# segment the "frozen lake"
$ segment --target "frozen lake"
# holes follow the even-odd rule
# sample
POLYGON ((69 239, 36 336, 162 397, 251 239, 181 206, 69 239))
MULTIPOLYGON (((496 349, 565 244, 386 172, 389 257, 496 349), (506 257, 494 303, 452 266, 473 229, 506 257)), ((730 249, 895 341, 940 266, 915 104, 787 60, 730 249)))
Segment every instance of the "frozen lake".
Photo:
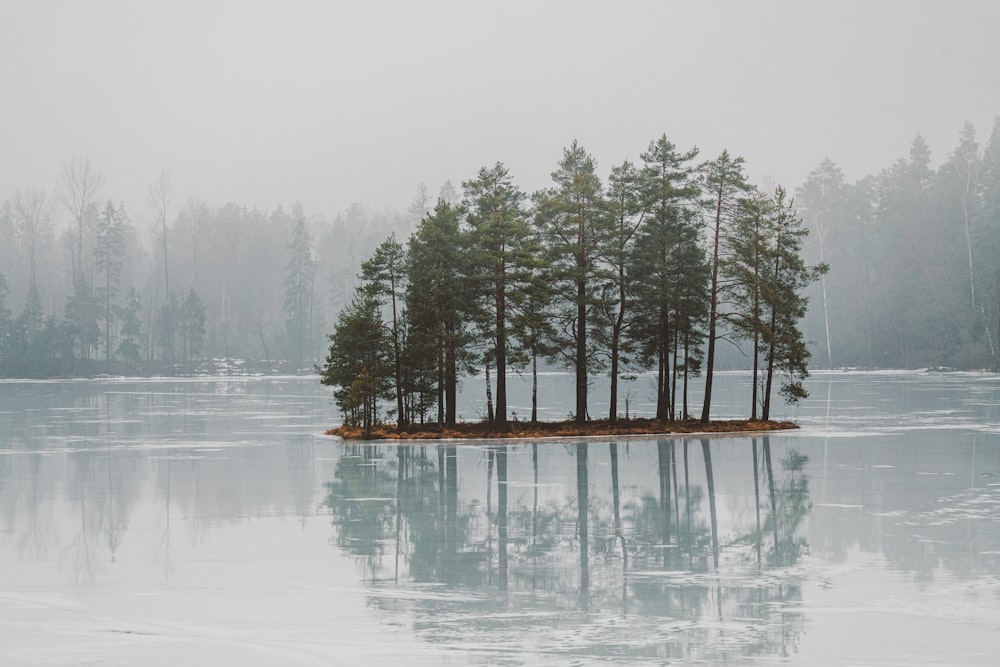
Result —
MULTIPOLYGON (((311 378, 0 382, 0 665, 584 665, 593 664, 996 665, 1000 654, 1000 378, 986 375, 921 373, 818 373, 808 382, 812 397, 797 409, 778 409, 804 428, 767 438, 605 439, 405 446, 345 444, 321 434, 337 419, 328 391, 311 378)), ((745 374, 720 375, 716 416, 744 416, 745 374)), ((572 400, 569 377, 545 375, 542 400, 550 418, 564 417, 572 400)), ((641 377, 632 394, 632 409, 647 411, 641 377)), ((467 398, 464 414, 473 418, 483 407, 467 398)), ((515 397, 515 411, 526 416, 525 398, 515 397)))

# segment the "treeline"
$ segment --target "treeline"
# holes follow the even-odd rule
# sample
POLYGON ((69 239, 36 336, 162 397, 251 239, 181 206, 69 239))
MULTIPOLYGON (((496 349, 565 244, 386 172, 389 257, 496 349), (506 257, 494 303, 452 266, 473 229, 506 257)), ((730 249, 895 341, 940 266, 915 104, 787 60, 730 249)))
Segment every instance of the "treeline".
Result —
MULTIPOLYGON (((332 219, 306 212, 297 204, 267 212, 232 203, 219 206, 180 197, 166 172, 152 182, 145 205, 125 209, 90 160, 67 161, 50 189, 31 188, 9 193, 0 203, 0 377, 38 377, 199 372, 241 367, 247 372, 307 371, 327 353, 326 332, 353 297, 359 262, 392 232, 405 241, 434 206, 434 198, 422 187, 407 212, 373 212, 356 204, 332 219)), ((963 129, 954 148, 936 168, 926 142, 917 136, 908 155, 877 174, 849 183, 833 161, 824 161, 795 192, 796 207, 810 232, 802 251, 808 265, 829 264, 833 270, 806 290, 812 307, 801 325, 816 364, 825 367, 999 369, 1000 357, 1000 131, 996 125, 983 146, 970 125, 963 129)), ((592 305, 585 315, 590 346, 599 345, 587 372, 611 372, 614 335, 624 339, 626 320, 615 326, 616 313, 592 305)), ((686 206, 705 250, 714 211, 700 200, 710 199, 705 173, 691 178, 700 194, 687 194, 686 206)), ((598 199, 630 207, 627 172, 607 174, 598 199)), ((752 367, 754 356, 743 338, 744 356, 727 344, 714 349, 718 363, 728 368, 752 367)), ((655 350, 618 351, 626 369, 659 368, 650 361, 655 350)), ((688 343, 688 374, 707 353, 693 338, 679 341, 678 368, 685 369, 684 342, 688 343)), ((518 201, 535 238, 542 218, 535 196, 518 201)), ((468 195, 446 184, 438 196, 459 209, 467 203, 468 195)), ((676 413, 683 413, 683 371, 670 399, 676 413)), ((722 332, 734 317, 724 299, 720 304, 722 332)), ((515 335, 511 363, 518 368, 523 342, 515 335)), ((548 356, 539 340, 539 359, 566 363, 566 355, 548 356)), ((458 369, 485 369, 487 363, 458 361, 458 369)), ((635 262, 629 279, 639 280, 646 264, 635 262)), ((458 211, 459 225, 470 230, 469 211, 458 211)), ((607 267, 622 264, 602 250, 600 259, 607 267)), ((468 354, 482 356, 487 347, 480 339, 468 354)), ((653 216, 647 211, 628 215, 633 223, 653 216)), ((558 281, 563 298, 574 286, 558 281)), ((649 166, 641 160, 628 168, 641 171, 649 166)))
POLYGON ((307 216, 299 203, 267 213, 234 204, 214 208, 196 198, 179 202, 170 175, 164 172, 149 186, 147 206, 136 217, 121 204, 103 197, 104 178, 88 159, 66 162, 52 191, 36 188, 18 191, 0 204, 0 377, 49 377, 112 374, 186 373, 242 367, 244 372, 309 371, 325 351, 325 328, 356 286, 356 257, 367 254, 392 230, 407 231, 423 215, 430 197, 422 188, 413 212, 373 214, 357 204, 333 220, 307 216))
POLYGON ((797 191, 796 203, 811 233, 806 251, 811 262, 827 261, 834 268, 810 290, 812 307, 803 327, 815 346, 816 363, 831 367, 896 368, 940 367, 997 370, 1000 366, 1000 119, 996 121, 985 147, 979 144, 974 127, 967 124, 962 130, 957 144, 936 169, 931 166, 932 152, 919 134, 913 141, 908 155, 876 174, 849 184, 834 161, 824 160, 797 191))
POLYGON ((575 422, 586 422, 589 379, 600 371, 609 373, 608 419, 619 418, 617 379, 640 371, 655 370, 656 418, 667 421, 698 415, 709 420, 717 340, 724 337, 741 342, 753 365, 751 418, 768 419, 776 377, 787 400, 803 398, 809 353, 797 324, 807 305, 801 290, 826 267, 808 268, 800 257, 805 229, 784 189, 764 193, 747 182, 743 159, 727 153, 699 164, 697 148, 682 152, 664 136, 652 142, 637 161, 614 166, 603 183, 591 156, 575 142, 564 150, 549 187, 527 196, 502 164, 484 168, 462 185, 462 198, 440 198, 404 244, 391 234, 363 264, 353 299, 337 318, 321 380, 332 387, 346 424, 370 429, 387 415, 402 429, 417 421, 454 425, 459 376, 485 372, 486 419, 500 429, 508 423, 506 375, 511 370, 530 370, 533 380, 531 421, 537 420, 537 370, 540 362, 555 362, 572 370, 576 379, 575 422), (703 403, 695 408, 689 404, 688 379, 705 371, 703 403))

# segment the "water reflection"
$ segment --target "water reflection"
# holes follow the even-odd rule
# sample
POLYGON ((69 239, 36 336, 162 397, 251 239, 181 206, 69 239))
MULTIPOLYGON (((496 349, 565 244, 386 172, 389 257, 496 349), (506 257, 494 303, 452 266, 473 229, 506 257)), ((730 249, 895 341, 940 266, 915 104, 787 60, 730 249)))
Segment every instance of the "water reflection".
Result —
MULTIPOLYGON (((682 659, 731 655, 785 655, 794 650, 803 629, 803 616, 794 609, 802 594, 798 576, 791 568, 809 548, 801 527, 812 506, 806 472, 807 456, 789 447, 775 466, 769 438, 735 441, 681 440, 511 444, 493 444, 481 447, 441 444, 431 446, 347 444, 325 493, 337 546, 354 559, 362 579, 379 588, 389 582, 407 589, 407 608, 430 635, 456 637, 484 622, 476 611, 504 611, 514 616, 493 617, 491 632, 528 633, 537 641, 567 622, 602 622, 609 617, 624 617, 641 625, 668 623, 654 641, 597 642, 576 636, 569 644, 593 654, 682 659), (713 464, 713 449, 725 447, 730 456, 735 442, 747 454, 738 470, 728 470, 721 486, 713 464), (735 502, 745 482, 754 488, 752 507, 735 502), (692 469, 691 444, 700 445, 702 470, 692 469), (568 455, 572 465, 554 465, 568 455), (550 465, 539 465, 540 449, 550 465)), ((382 593, 372 602, 386 604, 382 593)))
POLYGON ((815 386, 805 430, 767 438, 609 440, 406 446, 340 443, 315 435, 328 425, 331 407, 325 391, 297 380, 151 382, 0 383, 0 639, 6 664, 73 664, 100 656, 115 664, 146 664, 168 644, 172 664, 188 664, 241 636, 254 636, 228 664, 254 664, 262 635, 278 650, 307 645, 335 664, 352 645, 357 664, 446 663, 568 664, 654 662, 841 664, 994 664, 1000 621, 1000 425, 994 423, 998 380, 836 376, 815 386), (109 631, 124 640, 109 649, 109 631), (932 413, 935 429, 919 426, 932 413), (393 640, 370 644, 372 634, 393 640))

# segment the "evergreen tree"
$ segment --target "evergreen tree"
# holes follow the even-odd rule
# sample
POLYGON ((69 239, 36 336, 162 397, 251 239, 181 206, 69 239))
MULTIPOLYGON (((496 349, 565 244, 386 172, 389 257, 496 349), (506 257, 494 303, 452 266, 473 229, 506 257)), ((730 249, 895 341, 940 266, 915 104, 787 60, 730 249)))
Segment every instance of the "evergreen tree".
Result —
POLYGON ((463 324, 471 308, 471 290, 467 279, 469 254, 466 250, 467 234, 459 230, 460 210, 443 199, 439 199, 433 212, 424 217, 409 240, 406 267, 407 280, 405 301, 410 327, 410 362, 423 371, 434 369, 438 424, 455 425, 457 417, 458 368, 467 339, 463 324))
POLYGON ((987 332, 992 331, 994 345, 992 358, 988 365, 996 371, 1000 370, 1000 116, 995 120, 991 133, 984 150, 981 163, 981 176, 979 180, 979 193, 981 206, 975 227, 976 246, 979 251, 976 267, 977 280, 987 294, 982 300, 987 332))
POLYGON ((156 341, 160 348, 161 360, 167 364, 175 363, 177 356, 177 341, 179 333, 181 316, 181 305, 175 291, 170 291, 166 301, 160 308, 157 315, 156 324, 157 337, 156 341))
MULTIPOLYGON (((829 257, 831 240, 842 242, 852 232, 847 188, 841 169, 832 160, 826 159, 809 174, 804 184, 798 188, 796 198, 799 210, 807 224, 810 231, 809 237, 816 250, 816 260, 821 263, 837 261, 829 257)), ((827 278, 824 274, 820 280, 826 364, 829 368, 834 366, 831 333, 830 306, 828 297, 827 278)), ((845 273, 844 279, 851 277, 845 273)))
POLYGON ((606 324, 598 330, 608 333, 607 340, 603 342, 608 351, 610 370, 609 422, 617 422, 618 380, 628 362, 627 355, 630 351, 629 340, 626 334, 631 320, 628 316, 632 299, 628 267, 633 253, 637 232, 643 220, 639 171, 629 160, 613 168, 608 180, 607 198, 612 221, 608 240, 603 259, 609 267, 608 279, 602 287, 599 312, 606 324))
POLYGON ((560 355, 569 362, 575 372, 575 419, 578 424, 586 424, 589 374, 594 368, 595 342, 587 335, 591 333, 589 316, 599 299, 599 291, 607 271, 599 260, 605 247, 609 227, 608 210, 592 157, 575 141, 564 152, 557 170, 551 174, 555 186, 535 194, 535 222, 546 249, 547 282, 554 290, 553 308, 556 315, 556 346, 560 355))
POLYGON ((101 330, 99 322, 101 306, 100 299, 94 294, 89 280, 80 279, 75 281, 72 286, 73 292, 68 296, 64 310, 64 319, 74 343, 74 354, 77 359, 85 362, 90 360, 100 341, 101 335, 101 330))
POLYGON ((434 202, 425 183, 421 182, 418 187, 417 193, 408 208, 406 214, 406 221, 410 230, 415 229, 418 224, 433 210, 434 202))
POLYGON ((538 268, 533 271, 531 279, 523 289, 519 299, 520 306, 511 317, 512 328, 516 332, 518 353, 526 359, 530 366, 532 379, 530 423, 538 423, 538 360, 551 358, 558 352, 553 343, 556 337, 556 331, 553 325, 552 303, 553 291, 546 282, 544 269, 538 268))
POLYGON ((9 292, 8 284, 4 273, 0 272, 0 376, 5 376, 6 372, 7 360, 11 352, 11 342, 13 322, 11 313, 7 306, 7 299, 9 292))
POLYGON ((116 311, 112 306, 112 301, 118 290, 128 222, 123 205, 116 209, 109 199, 102 211, 95 230, 95 243, 94 250, 95 264, 101 281, 96 293, 101 305, 100 316, 104 323, 105 362, 110 365, 112 349, 112 327, 116 320, 116 311))
POLYGON ((460 205, 461 197, 459 191, 450 180, 446 180, 444 184, 440 187, 438 198, 448 204, 454 206, 460 205))
POLYGON ((968 282, 962 271, 953 269, 965 266, 965 255, 960 234, 942 234, 940 200, 936 186, 938 180, 930 167, 930 150, 922 137, 918 134, 911 144, 908 158, 899 160, 881 175, 877 219, 877 242, 883 258, 877 264, 875 304, 876 322, 873 333, 879 343, 874 364, 881 366, 952 366, 958 363, 953 356, 960 346, 944 343, 964 340, 962 308, 968 313, 968 282))
POLYGON ((783 188, 777 187, 773 200, 773 213, 771 225, 774 237, 772 252, 773 270, 763 292, 770 309, 770 319, 766 332, 767 351, 766 356, 767 366, 761 418, 766 421, 770 415, 770 402, 774 376, 780 374, 783 379, 779 392, 789 404, 794 404, 808 395, 802 383, 808 376, 807 363, 810 355, 798 324, 805 314, 808 300, 802 293, 805 287, 829 268, 823 264, 811 269, 805 265, 801 255, 803 239, 808 233, 794 209, 794 202, 788 199, 783 188))
MULTIPOLYGON (((692 162, 697 156, 697 148, 681 153, 664 135, 651 143, 642 156, 644 166, 640 173, 641 204, 644 215, 633 271, 638 312, 643 322, 632 334, 639 344, 642 358, 657 369, 657 397, 656 418, 663 420, 674 420, 676 380, 679 368, 681 333, 690 337, 694 332, 691 328, 697 320, 695 313, 688 313, 690 291, 704 282, 702 252, 699 244, 700 232, 694 210, 700 190, 695 178, 692 162)), ((688 369, 689 343, 682 368, 688 369)))
POLYGON ((720 262, 723 257, 726 227, 736 211, 739 199, 749 188, 743 169, 744 161, 742 157, 731 157, 725 149, 719 157, 703 165, 705 188, 710 197, 706 203, 711 211, 710 234, 710 256, 711 278, 709 298, 708 342, 704 396, 701 421, 707 423, 710 418, 716 343, 718 337, 719 297, 719 278, 720 262))
POLYGON ((190 362, 193 357, 203 351, 206 331, 206 311, 204 303, 194 288, 190 288, 188 293, 180 307, 180 316, 177 328, 181 338, 182 358, 185 363, 190 362))
POLYGON ((760 365, 764 341, 771 340, 769 322, 765 315, 768 298, 772 296, 771 288, 775 230, 773 224, 777 213, 773 200, 763 192, 753 188, 740 202, 738 214, 734 217, 729 236, 729 252, 720 267, 722 300, 728 304, 726 321, 735 338, 752 342, 752 378, 751 419, 756 420, 758 416, 760 365))
POLYGON ((487 345, 486 358, 493 360, 496 370, 496 404, 494 420, 498 428, 505 428, 507 421, 507 399, 506 378, 510 351, 513 344, 511 338, 510 311, 518 307, 521 293, 530 280, 533 257, 533 237, 521 206, 525 196, 514 184, 508 170, 500 162, 493 167, 480 169, 475 179, 462 183, 465 195, 466 220, 469 230, 470 259, 472 288, 479 302, 492 346, 487 345))
POLYGON ((142 324, 141 319, 142 303, 139 291, 133 285, 127 294, 125 307, 121 309, 120 314, 122 323, 121 332, 121 339, 116 353, 125 361, 129 371, 134 373, 142 358, 142 324))
POLYGON ((291 239, 288 244, 289 259, 285 266, 284 286, 285 290, 284 309, 286 316, 286 329, 292 342, 297 361, 296 372, 301 371, 306 350, 312 350, 310 339, 313 328, 312 324, 313 310, 313 295, 315 276, 315 262, 312 255, 312 244, 301 206, 297 204, 293 208, 294 223, 291 239))
POLYGON ((955 236, 960 236, 964 239, 963 258, 967 263, 966 287, 968 292, 967 308, 962 319, 967 322, 966 337, 970 359, 969 366, 974 365, 978 359, 986 358, 993 359, 997 353, 991 319, 987 316, 985 304, 981 303, 982 285, 977 296, 976 269, 978 249, 974 250, 973 228, 981 210, 981 189, 979 184, 982 176, 983 167, 974 127, 970 123, 966 123, 960 135, 959 143, 939 172, 939 182, 943 191, 942 212, 955 236), (988 354, 979 353, 980 345, 988 349, 988 354))
POLYGON ((401 431, 406 425, 406 412, 404 408, 404 389, 402 361, 402 332, 400 308, 402 304, 402 295, 405 289, 406 273, 406 251, 393 234, 378 246, 372 256, 362 264, 361 278, 363 282, 363 288, 381 305, 387 305, 390 309, 389 332, 392 345, 391 359, 394 371, 394 385, 397 404, 397 426, 401 431))
POLYGON ((44 326, 44 316, 40 296, 37 289, 34 284, 30 284, 28 294, 21 314, 19 318, 20 325, 24 331, 29 341, 35 336, 41 332, 44 326))
POLYGON ((338 316, 334 331, 329 337, 331 344, 324 365, 319 369, 322 384, 335 387, 334 397, 341 411, 345 425, 362 427, 367 435, 379 421, 379 401, 391 392, 392 364, 390 360, 388 333, 382 321, 380 302, 372 292, 363 288, 356 291, 354 299, 338 316))

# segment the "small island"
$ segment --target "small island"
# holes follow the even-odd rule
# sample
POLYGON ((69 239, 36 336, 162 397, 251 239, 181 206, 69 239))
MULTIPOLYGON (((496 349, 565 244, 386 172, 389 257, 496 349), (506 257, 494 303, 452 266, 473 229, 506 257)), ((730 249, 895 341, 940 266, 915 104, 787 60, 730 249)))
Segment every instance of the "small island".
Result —
POLYGON ((486 421, 460 423, 442 428, 436 423, 424 424, 411 424, 401 429, 396 424, 387 424, 373 427, 367 434, 362 427, 345 425, 330 429, 325 434, 339 437, 345 440, 376 440, 391 439, 395 440, 482 439, 522 439, 609 436, 698 434, 713 433, 740 433, 796 429, 799 425, 786 421, 737 420, 724 420, 705 422, 695 419, 668 421, 640 418, 612 422, 608 420, 591 420, 582 425, 570 420, 532 423, 509 421, 503 429, 486 421))
POLYGON ((784 188, 755 189, 743 171, 743 159, 723 151, 717 158, 699 164, 697 149, 681 150, 664 135, 650 142, 638 165, 628 162, 612 168, 605 187, 588 152, 575 141, 565 148, 550 186, 527 196, 502 163, 484 167, 458 191, 451 187, 433 205, 428 198, 417 207, 419 221, 407 240, 390 234, 362 264, 352 300, 337 314, 325 363, 316 367, 322 383, 331 386, 345 425, 329 433, 347 438, 492 438, 760 431, 795 426, 770 422, 772 392, 793 404, 806 397, 808 349, 798 323, 807 310, 806 287, 829 270, 825 262, 809 267, 801 256, 807 229, 784 188), (746 400, 747 421, 711 421, 713 383, 719 340, 737 345, 752 369, 746 400), (569 422, 538 421, 538 368, 567 370, 574 378, 569 422), (650 419, 631 419, 627 395, 620 396, 619 380, 649 374, 650 419), (530 421, 517 422, 509 404, 508 376, 523 376, 531 384, 530 421), (464 390, 482 392, 483 422, 459 423, 457 395, 464 390), (608 377, 606 422, 589 420, 591 382, 598 374, 608 377), (703 377, 699 407, 689 391, 695 377, 703 377))

